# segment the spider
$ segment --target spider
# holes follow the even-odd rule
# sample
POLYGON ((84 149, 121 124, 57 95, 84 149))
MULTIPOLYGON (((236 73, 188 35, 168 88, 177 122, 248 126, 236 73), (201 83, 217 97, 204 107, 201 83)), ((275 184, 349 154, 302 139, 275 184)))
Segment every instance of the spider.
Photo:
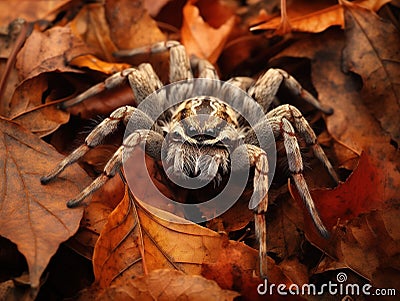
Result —
MULTIPOLYGON (((250 165, 254 170, 253 178, 255 230, 259 245, 260 275, 266 276, 266 258, 267 254, 266 229, 266 213, 268 205, 268 157, 266 152, 257 141, 254 130, 244 124, 239 113, 232 106, 229 100, 206 95, 183 99, 177 104, 168 108, 156 123, 147 114, 136 107, 124 106, 117 109, 93 129, 83 144, 65 158, 47 175, 41 178, 41 183, 46 184, 54 179, 69 165, 79 160, 92 148, 102 143, 103 139, 115 131, 120 124, 127 126, 130 119, 135 115, 137 119, 136 128, 124 139, 123 143, 107 163, 102 173, 74 199, 67 202, 67 206, 71 208, 79 205, 84 199, 102 186, 119 171, 123 162, 122 152, 130 153, 137 147, 145 147, 145 152, 158 161, 164 154, 166 167, 170 175, 187 178, 213 179, 218 184, 230 171, 230 154, 227 150, 227 145, 234 149, 237 141, 242 138, 245 151, 241 156, 246 156, 250 165), (163 141, 167 146, 163 155, 161 148, 163 141), (206 160, 202 160, 204 155, 208 155, 206 160)), ((315 156, 320 160, 337 184, 338 177, 324 152, 317 142, 316 136, 309 124, 296 107, 286 104, 268 110, 275 101, 278 88, 284 87, 324 113, 331 114, 332 110, 324 107, 289 74, 279 69, 269 69, 256 80, 245 77, 238 77, 227 81, 232 85, 239 87, 247 93, 253 101, 261 106, 264 114, 255 127, 262 130, 264 126, 271 127, 274 137, 283 139, 290 173, 296 187, 310 214, 317 229, 324 237, 328 237, 328 231, 321 220, 312 200, 308 187, 303 175, 303 162, 296 133, 300 135, 311 148, 315 156)), ((150 47, 139 48, 124 54, 133 55, 139 53, 155 53, 169 51, 170 66, 169 79, 170 83, 193 79, 192 69, 196 69, 199 78, 218 79, 217 73, 213 65, 206 60, 193 57, 189 59, 183 45, 176 41, 158 42, 150 47)), ((164 86, 149 63, 144 63, 135 68, 130 68, 115 74, 69 101, 69 105, 75 104, 104 90, 114 88, 128 81, 134 93, 135 99, 139 105, 147 96, 164 86)))

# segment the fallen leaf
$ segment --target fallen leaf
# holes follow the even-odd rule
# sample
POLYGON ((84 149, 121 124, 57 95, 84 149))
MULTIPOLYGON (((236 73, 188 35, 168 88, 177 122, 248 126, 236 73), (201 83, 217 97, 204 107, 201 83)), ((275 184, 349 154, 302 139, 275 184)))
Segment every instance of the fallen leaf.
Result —
POLYGON ((145 8, 152 17, 156 17, 157 15, 164 6, 170 2, 172 2, 172 0, 156 0, 158 1, 150 0, 144 0, 144 6, 145 8))
POLYGON ((66 57, 74 57, 88 52, 88 50, 84 43, 78 38, 73 35, 70 28, 66 27, 55 27, 43 32, 36 30, 35 29, 27 39, 23 47, 18 54, 17 59, 16 66, 22 79, 26 79, 34 77, 44 72, 56 71, 59 72, 80 72, 77 70, 72 68, 67 65, 66 57))
POLYGON ((229 8, 223 6, 217 2, 204 0, 191 0, 186 3, 183 10, 183 24, 181 30, 182 38, 182 42, 186 49, 189 55, 194 55, 208 60, 212 63, 216 62, 235 23, 235 17, 229 10, 229 8), (209 22, 219 22, 212 25, 206 21, 204 19, 199 8, 200 5, 204 5, 203 12, 209 14, 209 22), (217 18, 214 16, 220 16, 217 18))
POLYGON ((29 269, 30 283, 32 287, 38 287, 40 278, 50 259, 55 253, 59 245, 74 234, 78 229, 80 220, 82 216, 82 209, 71 210, 66 207, 65 200, 76 195, 85 183, 88 183, 88 178, 79 167, 74 167, 70 169, 53 183, 45 186, 40 184, 40 177, 49 171, 49 167, 59 162, 63 157, 34 135, 16 124, 0 118, 0 129, 2 133, 0 156, 2 160, 0 165, 3 176, 0 180, 0 235, 9 239, 17 245, 19 250, 26 258, 29 269))
POLYGON ((349 267, 366 278, 370 280, 373 287, 382 288, 391 288, 400 289, 400 263, 398 259, 400 254, 400 226, 398 217, 400 213, 398 205, 382 210, 378 210, 362 215, 339 228, 339 241, 337 245, 337 251, 336 255, 339 261, 343 262, 349 267))
POLYGON ((45 136, 55 131, 63 124, 67 123, 69 120, 69 113, 58 109, 55 105, 51 105, 52 97, 58 98, 50 93, 56 91, 59 93, 63 90, 53 84, 58 85, 64 79, 60 75, 60 81, 55 80, 57 76, 44 73, 21 83, 16 89, 11 100, 9 107, 9 118, 28 129, 40 137, 45 136), (47 103, 47 105, 43 105, 42 101, 47 103))
MULTIPOLYGON (((133 201, 127 192, 124 198, 115 210, 111 213, 95 247, 93 259, 94 271, 97 285, 102 288, 112 285, 119 286, 128 279, 148 274, 152 270, 163 268, 180 270, 188 274, 197 275, 203 275, 214 280, 225 289, 234 289, 242 293, 257 293, 256 289, 261 279, 253 275, 258 271, 258 252, 242 243, 229 241, 227 237, 195 224, 190 224, 185 220, 162 210, 150 207, 137 200, 133 201), (227 269, 221 270, 222 266, 227 269)), ((278 283, 291 283, 275 264, 273 260, 269 259, 268 268, 270 281, 278 283)))
POLYGON ((20 81, 18 77, 18 73, 14 63, 17 55, 25 40, 30 29, 30 25, 23 20, 17 19, 8 25, 7 29, 0 33, 0 79, 0 115, 5 116, 9 116, 9 109, 11 98, 16 88, 20 81))
MULTIPOLYGON (((344 11, 342 6, 335 1, 328 0, 324 1, 312 2, 305 0, 297 0, 299 1, 294 1, 287 7, 287 13, 291 29, 294 31, 305 32, 319 33, 332 26, 339 26, 344 29, 344 11)), ((268 16, 261 16, 253 22, 258 24, 250 28, 251 31, 266 30, 275 30, 279 28, 281 20, 281 17, 277 17, 271 18, 268 16), (269 18, 261 24, 263 18, 269 18)), ((353 1, 354 4, 367 9, 376 11, 391 0, 362 0, 358 1, 353 1)))
POLYGON ((156 299, 160 301, 167 300, 194 300, 198 301, 219 300, 232 300, 240 295, 237 292, 221 289, 216 282, 204 278, 198 275, 187 275, 182 272, 165 269, 159 269, 150 272, 148 275, 136 277, 135 279, 129 279, 122 285, 112 286, 103 291, 96 300, 152 300, 156 299))
POLYGON ((343 33, 337 30, 332 30, 324 33, 320 36, 307 39, 293 45, 279 54, 279 57, 307 57, 312 59, 312 81, 318 93, 318 98, 322 104, 334 108, 334 113, 326 118, 327 130, 334 139, 341 143, 334 143, 335 152, 339 160, 339 165, 345 165, 352 158, 357 158, 364 150, 371 162, 382 174, 378 183, 377 191, 382 191, 382 199, 388 201, 397 199, 398 191, 399 174, 400 164, 400 154, 391 143, 391 138, 382 128, 374 117, 374 113, 367 109, 362 99, 359 79, 350 74, 344 74, 341 68, 342 51, 344 47, 345 38, 343 33), (343 145, 347 148, 345 152, 343 145))
POLYGON ((23 18, 28 21, 35 21, 43 18, 49 13, 56 8, 62 5, 71 1, 72 0, 64 0, 42 1, 37 1, 33 6, 31 0, 23 0, 19 1, 2 1, 1 6, 3 7, 0 11, 0 24, 7 24, 17 18, 23 18))
POLYGON ((120 0, 107 0, 105 3, 105 8, 106 18, 112 31, 111 32, 111 37, 118 49, 130 49, 153 44, 153 43, 165 40, 165 36, 159 29, 156 23, 149 15, 145 9, 142 1, 120 0), (125 12, 122 15, 121 12, 125 12))
POLYGON ((69 62, 70 66, 75 66, 79 68, 88 68, 92 70, 101 72, 108 75, 112 75, 113 74, 121 71, 130 67, 130 65, 129 64, 121 63, 109 63, 105 61, 103 61, 91 54, 86 54, 88 55, 84 55, 76 57, 69 62))
POLYGON ((346 47, 344 50, 344 58, 346 66, 349 70, 358 74, 362 77, 363 83, 363 88, 361 94, 363 102, 379 121, 384 131, 388 132, 396 143, 400 144, 400 128, 397 122, 392 122, 400 117, 400 112, 400 38, 399 33, 393 24, 386 20, 382 19, 375 13, 343 0, 345 10, 346 24, 346 47))
MULTIPOLYGON (((361 214, 385 207, 384 190, 382 184, 382 172, 374 166, 367 155, 363 153, 360 158, 359 163, 357 167, 344 183, 340 183, 335 189, 316 189, 311 192, 312 197, 314 201, 322 220, 330 232, 333 232, 333 239, 336 239, 335 226, 357 218, 361 214)), ((331 254, 335 253, 334 249, 335 247, 331 240, 327 240, 321 237, 317 231, 305 207, 303 206, 304 215, 307 222, 305 224, 305 232, 308 239, 322 249, 331 254)), ((294 197, 300 205, 303 203, 297 191, 293 187, 291 190, 294 197)))
POLYGON ((72 33, 81 39, 90 50, 90 53, 108 61, 111 62, 115 60, 111 53, 116 52, 117 48, 111 38, 110 28, 105 16, 105 9, 103 3, 91 3, 83 7, 69 25, 72 33))

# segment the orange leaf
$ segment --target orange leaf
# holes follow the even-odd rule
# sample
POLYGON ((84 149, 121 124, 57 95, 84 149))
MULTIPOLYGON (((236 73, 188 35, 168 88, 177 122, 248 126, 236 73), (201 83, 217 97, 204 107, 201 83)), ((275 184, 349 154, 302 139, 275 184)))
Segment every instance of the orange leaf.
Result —
POLYGON ((178 271, 163 269, 151 271, 147 276, 142 276, 132 279, 128 279, 124 284, 107 288, 96 300, 147 300, 154 300, 155 298, 160 301, 179 300, 207 301, 210 300, 226 300, 224 301, 234 300, 239 294, 235 292, 221 289, 214 281, 209 280, 197 275, 187 275, 178 271))
MULTIPOLYGON (((340 183, 336 188, 331 190, 325 189, 317 189, 311 192, 312 197, 320 214, 322 220, 329 230, 333 230, 338 223, 342 224, 359 216, 360 214, 384 207, 383 188, 381 184, 382 180, 382 172, 373 165, 367 155, 363 153, 360 158, 358 166, 349 177, 345 183, 340 183)), ((320 236, 314 226, 311 218, 303 205, 304 214, 306 221, 305 227, 308 238, 314 243, 324 250, 328 250, 332 247, 331 243, 320 236)), ((296 189, 291 189, 293 197, 300 203, 302 203, 301 199, 296 189)))
MULTIPOLYGON (((331 26, 337 26, 344 27, 344 11, 342 6, 338 4, 332 4, 337 1, 318 1, 312 2, 304 0, 293 1, 288 8, 287 13, 290 25, 293 31, 319 33, 331 26)), ((251 27, 251 31, 262 30, 274 30, 278 28, 281 21, 281 17, 275 17, 259 25, 251 27)), ((353 1, 358 5, 375 11, 391 0, 361 0, 359 1, 353 1)))
MULTIPOLYGON (((222 287, 226 289, 234 289, 243 294, 254 296, 257 292, 257 287, 262 280, 255 276, 258 269, 258 252, 242 243, 229 241, 227 237, 205 228, 182 219, 167 212, 143 204, 138 200, 132 201, 127 192, 121 202, 110 215, 96 245, 93 259, 94 271, 97 285, 102 288, 121 285, 129 279, 137 277, 156 269, 164 268, 180 270, 188 274, 201 275, 214 280, 222 287)), ((269 257, 268 268, 270 281, 277 283, 284 283, 291 284, 291 282, 274 262, 269 257)))
POLYGON ((46 186, 40 184, 40 177, 48 172, 49 166, 54 165, 63 158, 56 151, 34 135, 16 124, 0 118, 0 130, 2 134, 0 142, 1 173, 0 184, 0 235, 9 239, 17 245, 19 250, 26 258, 28 264, 30 276, 30 283, 32 287, 38 287, 40 277, 50 259, 55 253, 61 243, 73 235, 78 229, 83 209, 70 210, 66 207, 65 200, 76 195, 89 179, 79 167, 75 166, 70 169, 60 178, 55 182, 46 186))
POLYGON ((189 54, 198 56, 198 57, 207 59, 212 63, 216 62, 234 25, 235 21, 235 17, 229 13, 229 9, 225 8, 216 2, 212 1, 192 0, 187 2, 183 10, 183 23, 181 31, 182 35, 182 42, 185 46, 189 54), (219 18, 218 21, 219 22, 218 27, 214 27, 205 21, 201 15, 199 7, 194 4, 201 5, 202 1, 210 13, 224 11, 223 19, 219 18))

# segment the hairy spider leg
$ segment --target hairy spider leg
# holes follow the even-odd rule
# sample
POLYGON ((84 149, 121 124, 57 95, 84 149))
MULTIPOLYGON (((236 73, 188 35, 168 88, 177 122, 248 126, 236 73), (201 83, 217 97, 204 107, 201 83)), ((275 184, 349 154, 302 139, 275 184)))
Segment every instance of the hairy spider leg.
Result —
MULTIPOLYGON (((152 145, 157 147, 161 145, 163 140, 163 136, 155 131, 147 130, 136 130, 125 138, 122 145, 118 149, 107 163, 104 169, 102 174, 97 177, 92 183, 83 190, 73 199, 68 201, 66 205, 70 208, 79 206, 84 199, 95 191, 102 187, 110 178, 114 177, 116 173, 120 170, 121 166, 128 157, 132 154, 136 147, 145 142, 152 145)), ((159 148, 158 150, 152 149, 158 153, 160 152, 159 148)))
POLYGON ((268 206, 268 176, 269 168, 267 155, 264 150, 257 146, 249 144, 244 144, 235 149, 232 155, 239 164, 235 168, 241 169, 244 165, 245 167, 247 163, 243 161, 243 152, 247 153, 249 166, 255 167, 253 182, 253 193, 250 202, 250 207, 253 208, 255 225, 255 231, 259 246, 259 268, 261 277, 267 277, 267 233, 266 214, 268 206))
POLYGON ((337 174, 333 168, 329 160, 319 144, 317 142, 317 138, 314 132, 308 122, 297 108, 290 105, 286 104, 278 107, 274 109, 267 113, 266 118, 269 119, 280 118, 284 118, 288 120, 292 123, 299 134, 304 138, 306 143, 312 148, 314 154, 324 166, 333 180, 334 180, 337 185, 339 182, 339 178, 337 174))
POLYGON ((300 85, 300 83, 285 71, 280 69, 275 69, 271 68, 261 76, 257 80, 248 90, 248 94, 258 101, 263 108, 265 113, 266 113, 273 102, 275 101, 277 92, 282 85, 292 93, 298 96, 306 102, 310 104, 317 109, 327 114, 332 114, 333 112, 332 108, 324 107, 319 101, 300 85))
POLYGON ((109 117, 105 119, 99 124, 93 130, 86 138, 84 144, 79 147, 60 162, 49 174, 44 176, 40 179, 42 184, 46 184, 53 180, 68 166, 74 163, 84 156, 88 151, 96 146, 101 144, 105 137, 113 133, 117 129, 118 125, 122 123, 126 125, 134 113, 137 118, 137 126, 143 128, 150 128, 154 124, 147 115, 133 107, 129 106, 125 106, 115 110, 115 111, 111 113, 109 117))

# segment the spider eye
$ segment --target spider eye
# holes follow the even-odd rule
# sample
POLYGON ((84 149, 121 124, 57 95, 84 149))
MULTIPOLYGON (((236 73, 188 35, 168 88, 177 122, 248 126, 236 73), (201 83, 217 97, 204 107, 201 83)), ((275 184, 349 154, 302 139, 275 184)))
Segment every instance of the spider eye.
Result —
POLYGON ((207 130, 206 128, 205 134, 212 137, 216 137, 217 135, 217 130, 214 128, 208 128, 207 130))
POLYGON ((198 132, 194 126, 191 126, 187 128, 187 132, 188 136, 192 137, 198 134, 198 132))
POLYGON ((181 135, 180 135, 179 131, 175 130, 174 132, 173 130, 170 134, 172 139, 175 140, 179 140, 181 139, 181 135))

